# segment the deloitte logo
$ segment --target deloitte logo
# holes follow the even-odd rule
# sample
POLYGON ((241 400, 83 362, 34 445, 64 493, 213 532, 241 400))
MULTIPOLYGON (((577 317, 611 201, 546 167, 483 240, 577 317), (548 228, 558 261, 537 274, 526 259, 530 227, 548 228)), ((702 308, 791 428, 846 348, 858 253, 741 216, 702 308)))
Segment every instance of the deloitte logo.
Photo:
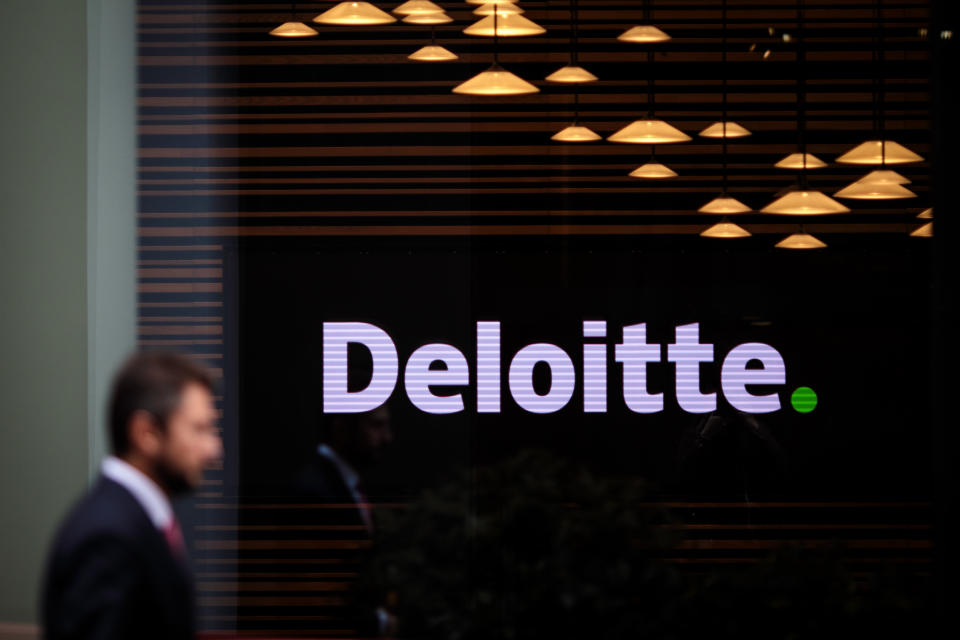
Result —
MULTIPOLYGON (((476 322, 476 355, 472 372, 464 353, 454 345, 439 343, 421 345, 406 360, 402 384, 412 405, 429 414, 449 414, 464 411, 463 388, 475 384, 477 413, 499 413, 501 409, 501 323, 494 321, 476 322), (434 363, 441 363, 444 368, 431 368, 434 363)), ((397 347, 388 333, 374 324, 355 322, 324 322, 323 327, 323 413, 358 413, 372 410, 383 404, 395 390, 399 372, 397 347), (348 391, 348 345, 353 342, 369 350, 373 363, 371 378, 364 390, 348 391)), ((507 372, 508 388, 515 404, 528 412, 542 414, 556 412, 569 404, 579 381, 575 366, 565 349, 547 342, 525 345, 512 356, 507 372), (549 367, 551 383, 546 393, 540 394, 534 388, 533 371, 540 362, 549 367)), ((742 412, 757 414, 774 412, 782 408, 778 392, 755 394, 748 389, 754 385, 777 386, 785 384, 786 370, 782 356, 774 347, 761 343, 743 343, 731 349, 722 360, 719 384, 726 402, 742 412)), ((634 413, 649 414, 664 410, 664 393, 650 393, 647 384, 647 368, 663 362, 663 345, 646 343, 646 323, 623 326, 622 341, 614 346, 614 358, 622 367, 622 398, 627 408, 634 413)), ((676 399, 680 408, 689 413, 708 413, 717 409, 717 393, 702 393, 700 384, 701 364, 714 362, 714 345, 699 343, 699 322, 675 327, 675 342, 666 345, 666 360, 675 366, 676 399)), ((583 321, 583 370, 581 376, 584 413, 606 413, 608 401, 607 343, 587 340, 607 338, 606 321, 583 321)), ((803 386, 792 393, 791 404, 800 413, 813 411, 818 401, 812 389, 803 386)))

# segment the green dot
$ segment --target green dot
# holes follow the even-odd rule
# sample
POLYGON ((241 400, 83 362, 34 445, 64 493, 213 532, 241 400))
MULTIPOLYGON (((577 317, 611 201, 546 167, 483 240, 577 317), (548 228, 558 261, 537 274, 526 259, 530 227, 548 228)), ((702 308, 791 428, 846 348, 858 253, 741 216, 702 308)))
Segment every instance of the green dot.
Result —
POLYGON ((798 387, 793 393, 791 397, 791 403, 794 409, 800 413, 808 413, 812 411, 816 408, 818 401, 817 396, 813 389, 806 387, 798 387))

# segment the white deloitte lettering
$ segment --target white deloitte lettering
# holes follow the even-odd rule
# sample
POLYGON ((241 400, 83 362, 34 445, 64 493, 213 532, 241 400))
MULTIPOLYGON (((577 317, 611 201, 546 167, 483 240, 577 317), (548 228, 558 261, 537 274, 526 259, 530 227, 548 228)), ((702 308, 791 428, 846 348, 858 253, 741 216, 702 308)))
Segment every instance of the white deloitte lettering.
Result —
MULTIPOLYGON (((356 413, 370 411, 387 401, 396 386, 399 368, 396 346, 386 331, 372 324, 356 322, 324 322, 323 327, 323 413, 356 413), (350 392, 348 388, 348 345, 352 343, 368 348, 373 361, 372 377, 365 389, 350 392)), ((576 388, 577 378, 574 362, 560 346, 537 342, 519 349, 510 362, 508 380, 509 392, 518 406, 531 413, 543 414, 557 412, 568 405, 576 388), (550 369, 551 387, 541 396, 533 387, 533 371, 541 361, 550 369)), ((467 387, 470 383, 470 366, 464 354, 453 345, 438 343, 420 346, 409 356, 404 369, 404 389, 412 404, 428 414, 449 414, 464 411, 463 390, 440 396, 434 387, 467 387), (443 368, 431 368, 434 363, 441 363, 443 368)), ((772 346, 760 343, 745 343, 731 349, 724 359, 720 372, 722 396, 736 409, 753 414, 774 412, 782 408, 777 392, 755 395, 746 390, 749 385, 784 385, 787 375, 782 355, 772 346), (747 368, 755 360, 760 368, 747 368)), ((648 391, 648 364, 662 364, 663 345, 647 343, 646 323, 624 326, 622 342, 615 345, 614 360, 622 365, 623 402, 630 411, 644 415, 664 410, 664 393, 648 391)), ((717 393, 701 392, 701 364, 714 362, 714 344, 700 344, 699 323, 676 326, 675 342, 667 346, 667 360, 675 365, 676 399, 681 409, 690 413, 707 413, 717 409, 717 393)), ((476 322, 476 409, 479 414, 501 412, 501 323, 496 321, 476 322)), ((606 413, 608 399, 607 346, 604 342, 585 342, 583 346, 583 412, 606 413)), ((605 320, 588 320, 583 322, 584 339, 604 339, 608 333, 605 320)))

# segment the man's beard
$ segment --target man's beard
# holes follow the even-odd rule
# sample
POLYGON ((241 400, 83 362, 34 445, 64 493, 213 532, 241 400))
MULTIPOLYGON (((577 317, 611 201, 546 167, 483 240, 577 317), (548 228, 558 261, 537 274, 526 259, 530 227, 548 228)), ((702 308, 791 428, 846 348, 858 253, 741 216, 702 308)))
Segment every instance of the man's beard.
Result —
POLYGON ((190 492, 193 488, 191 484, 184 473, 175 468, 166 458, 162 457, 157 461, 156 471, 157 477, 164 488, 170 496, 180 495, 190 492))

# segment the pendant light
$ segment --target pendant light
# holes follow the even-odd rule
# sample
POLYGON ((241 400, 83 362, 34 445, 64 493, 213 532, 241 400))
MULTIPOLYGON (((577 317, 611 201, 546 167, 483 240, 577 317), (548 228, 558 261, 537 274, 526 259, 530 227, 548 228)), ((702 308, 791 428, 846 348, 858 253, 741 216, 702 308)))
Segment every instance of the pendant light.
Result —
POLYGON ((466 35, 491 37, 495 35, 502 37, 517 37, 538 35, 544 33, 546 29, 517 13, 503 13, 498 11, 491 15, 486 16, 477 22, 467 27, 463 31, 466 35))
POLYGON ((569 63, 546 77, 546 81, 561 83, 584 83, 595 82, 599 78, 579 65, 578 54, 578 31, 579 17, 578 0, 572 0, 570 12, 570 58, 569 63))
POLYGON ((402 22, 410 24, 429 25, 445 24, 453 21, 453 18, 442 11, 428 14, 410 14, 403 17, 402 22))
POLYGON ((933 237, 933 221, 928 223, 924 224, 913 231, 909 235, 913 237, 917 237, 928 238, 933 237))
MULTIPOLYGON (((490 68, 451 89, 455 93, 460 94, 484 96, 498 96, 532 94, 540 92, 539 88, 503 68, 499 65, 498 50, 499 37, 505 33, 500 28, 499 21, 501 17, 499 13, 495 13, 483 20, 492 19, 490 31, 475 32, 471 35, 493 36, 494 40, 494 61, 490 68)), ((517 14, 515 17, 523 18, 517 14)), ((503 18, 512 17, 508 15, 503 18)))
POLYGON ((435 62, 457 60, 458 56, 452 52, 441 46, 433 45, 426 45, 409 55, 407 59, 423 62, 435 62))
POLYGON ((792 234, 774 245, 778 248, 800 250, 821 249, 827 246, 825 243, 813 236, 801 230, 800 232, 792 234))
POLYGON ((579 123, 579 89, 575 87, 574 94, 574 122, 552 136, 551 139, 560 142, 590 142, 603 139, 600 135, 579 123))
MULTIPOLYGON (((617 39, 624 42, 639 43, 649 43, 664 42, 670 40, 670 36, 660 29, 649 24, 645 24, 633 27, 622 33, 617 39)), ((649 9, 648 4, 644 4, 644 21, 649 23, 649 9)), ((653 0, 647 0, 648 3, 653 0)))
POLYGON ((933 208, 928 208, 923 211, 919 214, 917 216, 918 219, 933 219, 933 208))
POLYGON ((750 136, 751 132, 736 122, 728 121, 727 114, 727 9, 726 0, 723 0, 721 16, 722 24, 722 41, 721 62, 722 84, 722 98, 723 116, 721 121, 713 123, 700 132, 699 136, 711 138, 729 138, 750 136))
MULTIPOLYGON (((648 91, 646 116, 627 125, 609 136, 607 140, 613 142, 635 144, 670 144, 690 141, 691 137, 664 121, 655 118, 655 90, 654 53, 651 46, 647 51, 647 65, 650 74, 647 81, 648 91)), ((655 147, 651 145, 651 161, 639 167, 630 173, 630 177, 657 179, 674 177, 678 174, 661 163, 655 162, 655 147)), ((644 6, 645 21, 649 21, 651 9, 649 1, 644 6)), ((663 40, 650 41, 658 42, 663 40)))
MULTIPOLYGON (((722 187, 720 195, 698 209, 700 213, 719 214, 737 214, 751 211, 750 207, 729 195, 727 191, 728 181, 728 163, 727 140, 730 136, 728 127, 732 125, 739 127, 749 136, 749 131, 735 123, 728 122, 726 81, 727 65, 726 51, 727 47, 727 7, 726 0, 722 1, 721 73, 723 77, 722 90, 722 120, 719 124, 721 128, 722 179, 722 187)), ((734 231, 728 227, 720 226, 716 229, 710 228, 711 233, 708 237, 745 237, 741 235, 723 235, 734 231)), ((719 224, 733 224, 723 221, 719 224)), ((702 131, 701 136, 707 135, 702 131)))
POLYGON ((841 198, 873 200, 898 199, 916 197, 916 194, 900 184, 893 183, 873 182, 864 182, 859 180, 839 190, 834 195, 841 198))
POLYGON ((485 3, 474 9, 473 14, 481 16, 493 15, 494 12, 498 12, 502 15, 511 14, 517 14, 524 13, 524 9, 512 2, 494 2, 489 0, 485 3))
POLYGON ((440 6, 428 0, 408 0, 391 11, 399 15, 413 15, 422 14, 443 13, 445 10, 440 6))
POLYGON ((788 155, 773 165, 777 168, 795 170, 809 170, 827 167, 827 163, 818 158, 812 154, 804 152, 805 153, 793 153, 788 155))
MULTIPOLYGON (((647 66, 651 72, 647 82, 648 88, 647 113, 646 117, 627 125, 608 137, 609 141, 613 142, 639 144, 661 144, 685 142, 692 138, 666 122, 654 118, 655 104, 655 77, 653 73, 654 56, 652 47, 647 49, 647 66)), ((644 6, 644 18, 649 21, 651 8, 649 0, 644 6)), ((646 40, 642 42, 662 42, 666 40, 646 40)), ((639 40, 630 40, 635 43, 639 40)))
MULTIPOLYGON (((807 188, 806 146, 805 75, 806 70, 805 59, 805 48, 806 40, 804 33, 802 0, 797 1, 797 50, 798 140, 800 150, 801 170, 798 187, 788 191, 760 210, 764 213, 791 215, 819 215, 850 212, 848 208, 820 191, 807 188)), ((781 247, 785 248, 802 248, 800 247, 781 247)))
POLYGON ((882 70, 885 62, 884 29, 881 0, 875 0, 874 7, 875 28, 874 47, 872 54, 874 65, 874 110, 873 114, 875 139, 864 142, 838 157, 836 162, 850 164, 875 165, 902 164, 920 162, 924 158, 894 141, 886 139, 884 104, 885 94, 882 70))
POLYGON ((552 136, 551 139, 560 142, 590 142, 600 140, 603 138, 587 127, 578 124, 574 124, 566 127, 552 136))
POLYGON ((732 239, 750 237, 752 234, 742 227, 734 223, 730 222, 724 218, 719 222, 711 226, 699 234, 703 237, 719 239, 732 239))
POLYGON ((315 17, 313 21, 317 23, 342 26, 366 26, 394 23, 397 19, 368 2, 346 1, 338 4, 315 17))
POLYGON ((296 20, 296 3, 291 1, 291 20, 280 25, 269 32, 270 35, 287 38, 299 38, 313 36, 319 34, 316 30, 302 22, 296 20))
POLYGON ((898 184, 900 185, 909 184, 913 181, 895 171, 888 169, 878 169, 872 171, 856 182, 863 183, 890 184, 898 184))

